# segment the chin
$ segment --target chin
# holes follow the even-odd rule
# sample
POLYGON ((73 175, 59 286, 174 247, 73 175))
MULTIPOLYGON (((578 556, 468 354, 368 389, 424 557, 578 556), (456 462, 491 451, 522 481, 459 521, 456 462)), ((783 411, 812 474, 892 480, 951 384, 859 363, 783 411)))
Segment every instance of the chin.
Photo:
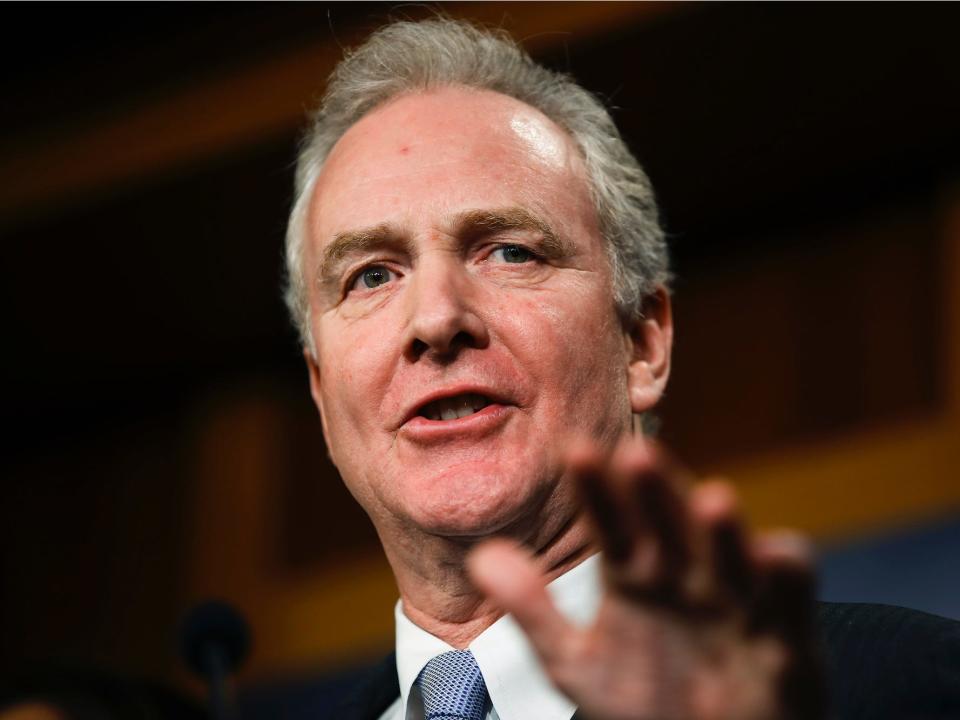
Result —
POLYGON ((489 468, 457 466, 439 474, 409 479, 406 486, 408 500, 405 514, 412 523, 424 532, 435 535, 468 538, 484 537, 494 535, 523 520, 524 516, 536 518, 550 487, 540 479, 513 475, 489 468))

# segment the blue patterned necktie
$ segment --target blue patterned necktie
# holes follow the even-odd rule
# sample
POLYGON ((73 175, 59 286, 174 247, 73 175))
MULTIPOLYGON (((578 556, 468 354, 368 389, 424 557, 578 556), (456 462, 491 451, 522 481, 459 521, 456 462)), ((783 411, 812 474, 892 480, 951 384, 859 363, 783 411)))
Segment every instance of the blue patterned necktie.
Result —
POLYGON ((457 720, 482 720, 486 704, 487 693, 485 683, 475 659, 469 650, 457 650, 446 652, 430 660, 421 672, 416 681, 422 693, 425 712, 425 720, 446 719, 457 720))

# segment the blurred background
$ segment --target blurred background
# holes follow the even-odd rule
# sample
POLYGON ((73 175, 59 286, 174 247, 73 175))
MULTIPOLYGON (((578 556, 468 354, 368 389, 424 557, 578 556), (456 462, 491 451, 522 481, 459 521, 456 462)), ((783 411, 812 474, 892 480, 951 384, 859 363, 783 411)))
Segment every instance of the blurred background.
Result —
MULTIPOLYGON (((225 597, 246 612, 256 639, 239 687, 251 714, 295 698, 321 708, 357 668, 392 647, 394 586, 373 530, 329 466, 298 347, 280 299, 281 252, 298 132, 338 57, 389 17, 422 17, 429 9, 372 4, 179 4, 25 5, 3 9, 0 205, 4 346, 4 443, 0 519, 0 672, 53 661, 123 671, 196 691, 176 654, 175 624, 202 597, 225 597)), ((823 598, 898 603, 960 619, 960 59, 956 44, 960 4, 611 4, 441 3, 447 13, 507 27, 543 62, 571 73, 605 100, 658 190, 675 259, 677 339, 673 377, 662 410, 662 438, 699 473, 733 477, 756 526, 794 526, 811 534, 820 547, 823 598)))

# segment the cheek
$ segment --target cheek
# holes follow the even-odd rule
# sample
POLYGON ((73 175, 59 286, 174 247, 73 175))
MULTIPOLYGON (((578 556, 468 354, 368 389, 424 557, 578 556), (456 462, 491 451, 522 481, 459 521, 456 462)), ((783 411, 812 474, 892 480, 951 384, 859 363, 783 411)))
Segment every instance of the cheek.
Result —
MULTIPOLYGON (((389 345, 390 341, 381 325, 359 322, 323 328, 320 343, 321 384, 327 418, 328 430, 339 445, 355 442, 358 436, 357 429, 370 427, 379 415, 381 404, 391 373, 389 345)), ((371 433, 365 433, 363 437, 372 437, 371 433)))
POLYGON ((509 306, 502 305, 499 324, 506 344, 511 346, 541 390, 550 393, 547 397, 552 404, 582 408, 592 407, 602 414, 619 412, 619 406, 627 402, 626 368, 619 322, 613 308, 605 312, 606 296, 590 292, 576 292, 568 289, 563 292, 546 291, 530 297, 513 299, 509 306))

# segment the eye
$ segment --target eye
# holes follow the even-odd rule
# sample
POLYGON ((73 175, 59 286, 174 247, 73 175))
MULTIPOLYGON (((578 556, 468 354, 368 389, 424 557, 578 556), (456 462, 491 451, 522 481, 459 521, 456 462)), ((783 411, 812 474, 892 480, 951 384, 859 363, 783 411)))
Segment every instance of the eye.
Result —
POLYGON ((373 265, 365 268, 356 275, 351 284, 350 289, 373 289, 390 281, 396 278, 395 274, 383 265, 373 265))
POLYGON ((535 259, 535 255, 531 251, 524 247, 519 245, 505 245, 495 249, 490 255, 507 263, 525 263, 535 259))

